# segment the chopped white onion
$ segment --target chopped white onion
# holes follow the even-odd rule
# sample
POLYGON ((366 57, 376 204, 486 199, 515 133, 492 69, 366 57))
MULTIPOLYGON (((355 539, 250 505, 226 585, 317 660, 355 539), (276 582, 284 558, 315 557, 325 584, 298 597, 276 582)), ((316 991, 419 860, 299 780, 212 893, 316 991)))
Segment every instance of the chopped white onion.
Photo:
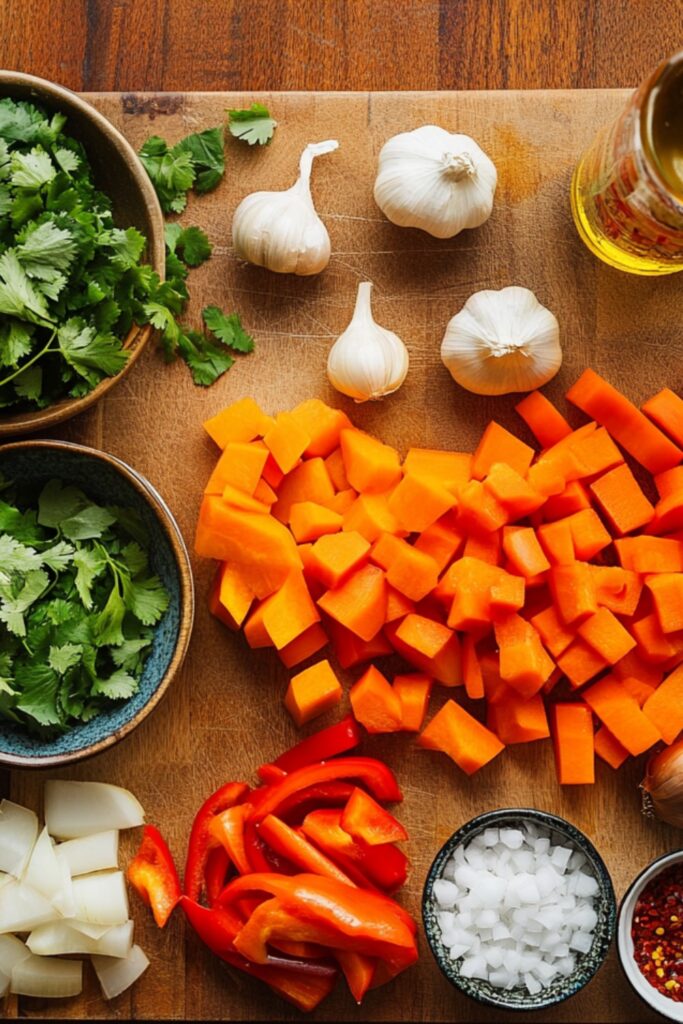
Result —
POLYGON ((3 933, 0 937, 0 971, 9 976, 15 964, 28 957, 30 952, 24 942, 13 935, 3 933))
POLYGON ((53 905, 63 917, 70 918, 76 916, 76 907, 71 876, 67 862, 57 846, 55 853, 60 872, 61 882, 60 888, 57 894, 52 901, 53 905))
POLYGON ((77 918, 92 923, 112 926, 123 923, 129 919, 128 899, 124 875, 119 870, 79 876, 72 881, 77 918))
POLYGON ((15 878, 9 873, 4 872, 0 872, 0 888, 7 884, 15 878))
POLYGON ((142 975, 149 965, 149 961, 142 949, 135 944, 125 960, 101 956, 92 956, 92 962, 100 983, 104 997, 108 999, 114 998, 126 990, 142 975))
POLYGON ((138 800, 126 789, 105 783, 50 780, 45 784, 45 820, 50 835, 63 839, 73 839, 101 832, 135 827, 144 823, 144 811, 138 800))
POLYGON ((47 956, 78 953, 89 954, 97 954, 120 958, 127 957, 133 945, 133 922, 131 920, 106 930, 98 939, 89 937, 73 928, 65 921, 49 923, 34 930, 27 939, 27 945, 32 953, 47 956))
POLYGON ((51 998, 60 998, 78 995, 82 989, 82 962, 75 960, 65 960, 32 955, 14 965, 11 976, 11 992, 15 994, 51 998))
POLYGON ((117 830, 110 830, 78 838, 69 840, 60 844, 57 849, 67 862, 71 876, 75 876, 118 867, 118 844, 119 834, 117 830))
POLYGON ((4 799, 0 803, 0 869, 18 878, 23 874, 32 852, 38 833, 38 819, 35 813, 29 809, 4 799))
POLYGON ((58 897, 62 888, 62 870, 57 859, 54 848, 46 827, 40 834, 35 844, 27 867, 22 880, 46 898, 51 901, 58 897))
POLYGON ((50 902, 38 892, 25 884, 14 881, 0 889, 0 933, 19 932, 25 932, 57 918, 58 914, 50 902))
POLYGON ((11 978, 0 970, 0 998, 4 998, 7 994, 9 990, 11 978))
POLYGON ((73 929, 90 938, 95 939, 101 938, 106 932, 110 930, 110 926, 106 925, 98 925, 82 921, 76 918, 69 918, 66 923, 73 929))

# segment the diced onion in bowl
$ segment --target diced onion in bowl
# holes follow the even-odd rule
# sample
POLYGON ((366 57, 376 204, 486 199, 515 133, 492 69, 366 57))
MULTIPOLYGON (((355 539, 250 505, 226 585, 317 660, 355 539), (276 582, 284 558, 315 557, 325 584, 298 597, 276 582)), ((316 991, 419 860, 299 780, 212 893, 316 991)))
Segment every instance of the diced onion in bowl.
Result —
POLYGON ((144 824, 144 812, 140 802, 126 789, 105 783, 50 780, 45 784, 45 820, 50 835, 63 839, 72 839, 110 830, 118 830, 144 824))
POLYGON ((75 917, 90 923, 113 926, 126 922, 129 917, 129 908, 124 874, 118 870, 79 876, 72 881, 76 911, 75 917))
POLYGON ((35 890, 24 884, 15 881, 0 889, 0 933, 19 932, 25 932, 57 918, 59 914, 48 900, 35 890))
POLYGON ((57 849, 67 862, 71 876, 75 876, 118 867, 118 842, 119 834, 117 830, 109 830, 86 836, 69 840, 60 844, 57 849))
POLYGON ((138 946, 134 945, 128 957, 122 960, 104 956, 92 956, 92 962, 102 989, 103 994, 106 999, 114 998, 126 990, 142 975, 149 965, 149 961, 142 949, 138 946))
POLYGON ((11 992, 15 994, 47 998, 62 998, 78 995, 82 990, 82 961, 68 960, 32 955, 14 965, 11 976, 11 992))
POLYGON ((3 799, 0 803, 0 871, 6 872, 17 878, 22 875, 29 861, 38 833, 38 819, 35 813, 29 809, 3 799))

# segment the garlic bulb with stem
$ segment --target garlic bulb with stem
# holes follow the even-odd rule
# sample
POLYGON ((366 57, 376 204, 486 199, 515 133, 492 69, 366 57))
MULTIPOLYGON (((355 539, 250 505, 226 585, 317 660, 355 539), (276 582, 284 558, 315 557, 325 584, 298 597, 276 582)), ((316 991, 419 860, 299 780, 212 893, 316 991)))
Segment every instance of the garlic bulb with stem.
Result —
POLYGON ((511 286, 498 291, 486 290, 473 294, 462 309, 448 323, 441 347, 442 360, 457 383, 476 394, 492 396, 533 390, 547 383, 559 370, 562 360, 557 318, 539 302, 533 292, 523 287, 511 286))
POLYGON ((679 828, 683 828, 683 739, 655 753, 648 763, 645 777, 640 787, 643 793, 643 811, 650 816, 654 815, 666 822, 679 828))
POLYGON ((417 227, 438 238, 451 238, 464 229, 478 227, 491 215, 497 178, 495 165, 472 138, 462 134, 451 134, 438 126, 427 125, 395 136, 382 147, 374 190, 375 201, 388 219, 399 226, 417 227))
POLYGON ((363 282, 359 284, 353 316, 349 325, 331 348, 328 358, 327 372, 329 380, 338 391, 354 399, 357 403, 381 398, 396 391, 403 383, 408 372, 409 356, 405 345, 396 334, 375 323, 371 309, 372 282, 363 282))
POLYGON ((283 191, 263 191, 252 193, 243 199, 234 213, 232 225, 232 239, 237 256, 275 272, 309 276, 319 273, 327 266, 332 251, 328 233, 314 206, 310 188, 310 177, 314 158, 337 149, 339 144, 335 139, 307 145, 301 156, 299 176, 294 185, 283 191))

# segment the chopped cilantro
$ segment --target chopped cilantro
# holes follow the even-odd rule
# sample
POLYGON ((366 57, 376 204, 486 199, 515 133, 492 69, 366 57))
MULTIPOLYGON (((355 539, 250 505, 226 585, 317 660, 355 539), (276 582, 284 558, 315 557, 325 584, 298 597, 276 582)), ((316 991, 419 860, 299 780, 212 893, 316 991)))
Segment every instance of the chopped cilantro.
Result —
POLYGON ((262 104, 255 102, 247 109, 232 109, 228 111, 229 121, 229 131, 235 137, 246 142, 250 145, 258 144, 262 145, 269 143, 273 136, 277 123, 271 116, 267 108, 262 104))

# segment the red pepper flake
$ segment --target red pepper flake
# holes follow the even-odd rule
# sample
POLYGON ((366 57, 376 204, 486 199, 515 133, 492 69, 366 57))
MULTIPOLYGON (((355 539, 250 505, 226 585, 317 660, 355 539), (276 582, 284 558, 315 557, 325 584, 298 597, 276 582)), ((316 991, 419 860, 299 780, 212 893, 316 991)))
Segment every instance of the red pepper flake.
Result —
POLYGON ((641 972, 651 985, 662 994, 678 1002, 683 1002, 683 923, 680 919, 683 908, 683 864, 676 864, 655 876, 643 890, 635 906, 632 924, 632 937, 634 945, 634 958, 641 972))

